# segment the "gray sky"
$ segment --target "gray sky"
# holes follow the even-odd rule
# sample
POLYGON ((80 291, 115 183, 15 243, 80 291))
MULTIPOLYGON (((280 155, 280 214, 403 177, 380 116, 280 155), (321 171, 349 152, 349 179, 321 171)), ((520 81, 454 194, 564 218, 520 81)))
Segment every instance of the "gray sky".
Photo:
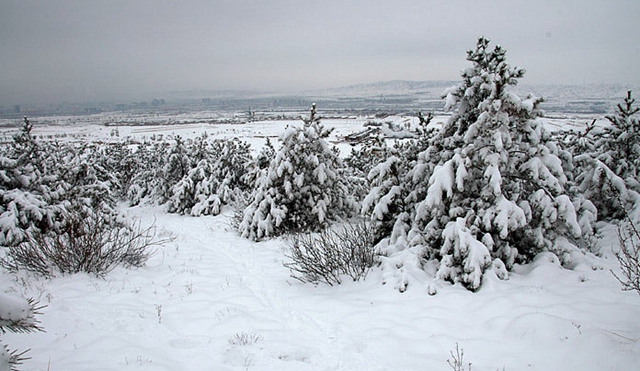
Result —
POLYGON ((507 49, 510 63, 526 69, 525 83, 563 83, 570 84, 618 82, 636 84, 640 82, 640 1, 636 0, 343 0, 182 0, 0 0, 0 105, 69 101, 153 99, 169 91, 200 89, 242 89, 291 92, 388 80, 458 80, 461 69, 467 66, 465 51, 474 46, 478 36, 484 35, 507 49))

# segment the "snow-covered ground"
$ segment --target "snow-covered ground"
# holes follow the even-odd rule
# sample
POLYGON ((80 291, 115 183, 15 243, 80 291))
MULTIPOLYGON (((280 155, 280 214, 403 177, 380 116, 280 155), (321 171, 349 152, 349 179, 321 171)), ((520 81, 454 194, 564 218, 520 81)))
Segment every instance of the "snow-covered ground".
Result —
MULTIPOLYGON (((268 136, 277 147, 277 139, 284 131, 287 126, 302 126, 301 116, 308 116, 308 112, 285 112, 280 114, 282 118, 274 119, 275 113, 256 113, 263 120, 249 121, 243 117, 244 113, 203 111, 178 114, 146 114, 106 113, 88 116, 50 117, 35 118, 30 120, 33 125, 33 134, 44 140, 71 141, 118 141, 130 139, 139 141, 178 135, 185 139, 192 139, 204 133, 214 138, 230 138, 237 137, 251 144, 252 148, 257 151, 263 146, 268 136)), ((350 153, 350 145, 341 140, 344 136, 362 131, 366 122, 378 122, 386 130, 389 124, 399 130, 408 129, 414 131, 420 121, 415 116, 390 116, 379 118, 372 116, 346 115, 335 115, 321 119, 323 126, 334 129, 329 140, 336 145, 344 157, 350 153)), ((595 118, 600 127, 608 123, 604 117, 588 115, 571 115, 541 118, 548 130, 557 130, 565 128, 582 129, 595 118)), ((0 143, 11 141, 13 136, 20 131, 21 120, 1 120, 0 125, 0 143)), ((439 126, 448 119, 448 115, 435 115, 430 126, 439 126)))
POLYGON ((518 267, 507 282, 488 276, 477 294, 442 282, 436 295, 428 295, 429 280, 411 287, 404 294, 381 284, 381 273, 374 269, 364 282, 348 282, 337 287, 306 285, 289 277, 285 262, 286 239, 255 243, 239 237, 230 225, 230 214, 197 218, 166 214, 161 208, 147 206, 130 209, 129 213, 148 225, 155 221, 159 234, 176 238, 158 250, 145 267, 135 270, 117 269, 103 279, 85 275, 66 276, 47 280, 1 274, 3 291, 37 298, 47 306, 40 318, 46 333, 4 335, 5 342, 18 349, 31 348, 24 370, 449 370, 446 362, 457 343, 474 370, 634 370, 640 362, 640 297, 634 292, 623 292, 609 270, 618 268, 609 252, 616 233, 610 229, 601 243, 606 259, 586 257, 577 260, 572 271, 560 267, 555 259, 543 256, 531 265, 518 267))
MULTIPOLYGON (((0 271, 0 286, 3 292, 37 299, 47 306, 38 317, 46 333, 2 334, 3 342, 13 349, 32 348, 22 370, 304 370, 449 370, 448 360, 457 343, 474 370, 634 370, 640 363, 640 296, 634 292, 623 292, 610 271, 619 269, 611 251, 618 245, 615 228, 608 225, 600 242, 603 257, 576 256, 571 270, 560 267, 556 259, 542 255, 532 264, 517 267, 506 282, 487 274, 481 289, 476 293, 425 277, 418 279, 402 294, 391 285, 382 285, 382 273, 374 268, 363 282, 348 282, 335 287, 307 285, 291 278, 284 265, 287 243, 285 238, 256 243, 239 237, 230 224, 230 210, 218 216, 197 218, 164 213, 162 207, 143 206, 123 210, 146 225, 155 224, 160 237, 175 236, 174 240, 161 247, 144 267, 136 270, 116 269, 103 279, 81 274, 44 280, 22 273, 15 275, 0 271), (438 289, 437 295, 428 295, 434 284, 438 289)), ((215 137, 237 136, 259 147, 267 135, 277 137, 287 124, 300 123, 295 121, 259 121, 241 125, 198 123, 157 126, 119 126, 118 138, 176 134, 191 138, 205 131, 215 137)), ((77 138, 104 140, 111 138, 111 128, 97 123, 63 124, 37 127, 37 135, 77 134, 77 138)), ((356 117, 324 120, 326 126, 336 128, 333 139, 360 130, 367 118, 356 117)), ((561 127, 589 122, 586 118, 548 119, 548 124, 561 127)), ((399 124, 407 118, 388 118, 399 124)), ((7 136, 12 129, 3 129, 7 136)))

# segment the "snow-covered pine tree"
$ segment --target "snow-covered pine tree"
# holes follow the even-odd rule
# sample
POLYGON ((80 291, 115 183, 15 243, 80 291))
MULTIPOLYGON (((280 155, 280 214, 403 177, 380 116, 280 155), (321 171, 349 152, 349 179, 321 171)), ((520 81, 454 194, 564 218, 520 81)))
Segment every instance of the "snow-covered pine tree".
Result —
POLYGON ((598 209, 590 199, 590 190, 585 191, 583 182, 586 173, 590 173, 590 165, 585 170, 584 166, 587 162, 593 165, 593 161, 585 161, 585 158, 592 159, 589 155, 595 152, 596 144, 596 137, 594 134, 599 130, 596 126, 597 119, 594 119, 591 123, 587 124, 583 131, 577 131, 572 129, 566 130, 555 131, 551 133, 552 141, 558 144, 559 150, 558 156, 561 160, 563 169, 568 181, 566 187, 566 192, 571 198, 574 204, 578 218, 578 222, 582 231, 582 239, 581 244, 590 249, 596 247, 596 240, 597 234, 596 225, 596 221, 600 215, 598 209))
MULTIPOLYGON (((640 167, 640 121, 637 116, 640 107, 634 107, 635 100, 629 90, 623 104, 618 104, 616 114, 607 116, 610 125, 604 127, 601 131, 591 130, 585 135, 577 137, 583 139, 579 142, 575 140, 569 143, 569 150, 574 152, 575 168, 575 182, 583 195, 596 205, 598 218, 604 220, 623 219, 627 213, 636 214, 640 200, 640 184, 638 180, 638 171, 640 167), (580 146, 586 142, 589 146, 580 146)), ((637 215, 631 215, 635 219, 637 215)))
MULTIPOLYGON (((8 295, 0 292, 0 335, 7 332, 22 333, 28 333, 42 330, 35 316, 41 314, 39 310, 43 308, 39 304, 32 299, 25 299, 8 295)), ((6 345, 0 341, 0 370, 5 371, 17 371, 17 366, 26 359, 25 355, 26 351, 19 352, 9 350, 6 345)))
POLYGON ((602 149, 602 154, 598 158, 619 176, 625 179, 637 179, 640 166, 640 121, 636 115, 640 111, 640 107, 634 107, 635 99, 632 98, 632 92, 628 91, 623 103, 618 104, 616 114, 605 116, 611 125, 604 127, 604 133, 596 145, 602 149))
POLYGON ((207 179, 210 172, 210 162, 206 160, 201 160, 195 167, 189 170, 189 172, 172 187, 171 194, 166 204, 167 212, 172 213, 189 214, 195 202, 195 191, 196 185, 200 184, 203 180, 207 179))
MULTIPOLYGON (((542 114, 538 107, 541 99, 532 96, 522 99, 508 90, 524 75, 524 70, 509 66, 506 61, 506 51, 499 46, 489 49, 489 39, 480 38, 475 49, 468 52, 467 59, 473 65, 462 72, 462 83, 446 93, 446 107, 454 112, 429 148, 421 153, 413 170, 415 179, 421 174, 429 177, 428 187, 423 194, 410 195, 405 201, 416 200, 416 206, 411 216, 411 229, 407 237, 409 247, 420 247, 423 255, 440 259, 437 277, 461 283, 471 290, 479 289, 484 271, 493 265, 498 275, 504 277, 516 261, 527 261, 541 251, 557 251, 556 239, 561 236, 578 238, 582 235, 573 204, 565 191, 566 180, 556 145, 550 141, 538 118, 542 114)), ((403 247, 388 250, 402 253, 403 247)))
POLYGON ((29 119, 25 116, 24 119, 24 124, 19 133, 14 136, 12 145, 10 151, 14 158, 19 158, 20 162, 26 164, 31 164, 37 167, 40 172, 44 172, 43 163, 42 148, 32 133, 33 125, 29 119))
POLYGON ((171 198, 173 191, 173 187, 187 175, 192 166, 185 143, 181 136, 175 136, 173 144, 168 151, 161 174, 159 198, 160 203, 163 203, 167 201, 171 198))
POLYGON ((390 236, 392 244, 396 242, 398 238, 405 238, 408 231, 410 215, 415 208, 415 203, 424 198, 428 184, 428 178, 434 166, 431 162, 424 160, 425 154, 430 153, 436 149, 435 136, 437 132, 427 127, 433 118, 433 114, 429 114, 426 119, 419 111, 418 116, 420 123, 417 129, 418 137, 404 142, 397 143, 391 148, 384 146, 380 154, 384 156, 377 164, 368 170, 367 178, 369 189, 367 194, 362 203, 361 213, 372 220, 376 242, 390 236))
POLYGON ((386 237, 390 236, 396 224, 401 223, 406 223, 408 218, 408 205, 404 202, 408 192, 406 173, 406 161, 404 164, 402 158, 392 155, 383 162, 371 169, 367 178, 370 185, 370 189, 362 204, 361 213, 370 217, 373 222, 374 230, 374 239, 376 243, 386 237))
MULTIPOLYGON (((200 160, 173 188, 173 193, 167 205, 169 212, 184 213, 195 216, 206 215, 217 215, 222 205, 227 204, 235 198, 236 193, 246 191, 249 186, 244 181, 244 176, 247 170, 247 164, 252 161, 249 144, 236 138, 231 140, 218 139, 208 144, 206 150, 198 150, 203 153, 200 160)), ((197 144, 195 150, 203 146, 197 144)))
POLYGON ((237 138, 229 140, 217 140, 213 142, 214 150, 217 154, 216 168, 213 176, 220 180, 221 184, 218 188, 217 193, 223 202, 227 203, 233 199, 235 193, 248 191, 254 184, 248 183, 246 177, 249 166, 253 161, 250 144, 237 138))
POLYGON ((92 212, 115 214, 115 208, 117 200, 117 192, 121 189, 117 173, 104 166, 106 162, 104 149, 99 145, 82 144, 74 146, 70 145, 66 146, 66 151, 57 151, 64 156, 58 158, 59 163, 67 164, 60 168, 56 175, 58 187, 65 190, 62 200, 63 208, 73 208, 77 211, 81 211, 85 213, 92 212))
POLYGON ((245 207, 251 197, 258 180, 267 173, 270 163, 275 157, 276 153, 271 141, 267 136, 265 144, 255 158, 251 159, 247 162, 244 163, 244 172, 241 179, 241 183, 244 185, 240 193, 236 192, 237 200, 235 200, 238 209, 244 210, 245 207))
MULTIPOLYGON (((196 201, 196 186, 202 188, 202 183, 207 181, 212 171, 213 163, 215 162, 214 153, 207 138, 207 134, 204 133, 192 141, 188 141, 183 147, 182 141, 180 137, 176 137, 176 147, 170 153, 165 170, 165 175, 170 174, 169 179, 177 179, 169 190, 169 196, 167 204, 167 212, 174 213, 189 214, 196 201), (179 179, 181 173, 184 175, 179 179)), ((215 193, 215 184, 212 191, 211 186, 207 186, 205 192, 210 193, 215 193)))
POLYGON ((118 198, 125 198, 135 176, 139 173, 142 168, 142 159, 137 149, 144 146, 141 144, 134 144, 127 141, 117 141, 119 142, 110 143, 104 146, 97 147, 94 156, 99 165, 116 178, 117 182, 112 185, 111 192, 118 198))
POLYGON ((257 168, 263 170, 268 168, 272 160, 275 158, 276 152, 271 141, 269 137, 267 137, 264 145, 257 156, 255 161, 257 168))
POLYGON ((210 159, 215 153, 211 146, 211 143, 208 138, 208 134, 207 135, 206 131, 192 140, 188 140, 186 146, 187 156, 190 162, 190 168, 194 167, 201 161, 210 159))
POLYGON ((56 187, 51 184, 55 182, 47 172, 46 151, 35 139, 31 133, 33 125, 25 116, 23 129, 15 136, 13 142, 0 150, 0 245, 10 246, 20 243, 26 237, 25 232, 31 228, 35 228, 45 231, 53 227, 56 210, 52 205, 52 198, 58 192, 52 192, 56 187))
POLYGON ((240 233, 245 237, 255 240, 301 230, 319 230, 335 220, 351 215, 354 210, 354 203, 349 194, 348 186, 340 173, 343 164, 337 153, 325 140, 331 131, 324 128, 320 123, 320 117, 316 116, 315 103, 311 108, 309 118, 303 118, 304 124, 300 127, 288 127, 281 138, 282 145, 270 165, 266 174, 260 179, 252 200, 245 210, 243 219, 239 226, 240 233))
POLYGON ((363 143, 359 148, 352 148, 351 152, 344 162, 347 169, 347 176, 351 189, 356 201, 361 202, 367 195, 370 189, 368 177, 369 172, 375 167, 386 160, 390 156, 391 151, 382 135, 378 135, 363 143))
POLYGON ((163 199, 162 194, 165 188, 163 177, 164 173, 163 170, 166 165, 165 161, 169 158, 164 142, 156 142, 152 144, 141 144, 133 154, 137 159, 138 169, 130 181, 126 193, 126 198, 131 206, 137 205, 145 200, 149 202, 158 202, 163 199))

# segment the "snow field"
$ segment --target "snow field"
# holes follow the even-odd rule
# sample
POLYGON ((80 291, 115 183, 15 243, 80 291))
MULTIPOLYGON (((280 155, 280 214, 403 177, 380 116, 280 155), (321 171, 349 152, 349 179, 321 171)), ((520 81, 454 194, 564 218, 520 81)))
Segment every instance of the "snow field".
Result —
MULTIPOLYGON (((43 123, 36 119, 31 120, 34 124, 33 134, 38 138, 42 138, 46 140, 71 141, 103 141, 108 142, 121 141, 128 138, 139 141, 148 140, 153 136, 157 138, 178 135, 185 139, 194 139, 206 132, 211 138, 226 139, 238 138, 250 144, 254 153, 259 152, 269 137, 276 150, 280 145, 279 138, 287 126, 301 127, 303 123, 300 119, 249 122, 245 124, 215 124, 196 122, 180 124, 165 124, 138 126, 105 126, 88 118, 84 121, 75 122, 71 124, 61 123, 54 125, 46 122, 50 119, 42 119, 43 123), (117 128, 118 136, 112 135, 117 128)), ((340 137, 362 130, 363 124, 369 120, 363 117, 352 117, 348 118, 322 120, 323 126, 335 129, 329 138, 340 150, 341 156, 347 156, 351 150, 351 145, 340 141, 340 137)), ((0 125, 0 143, 11 141, 14 135, 20 131, 19 127, 4 127, 0 125)), ((415 119, 404 117, 392 117, 387 120, 394 122, 402 122, 415 119)), ((190 119, 197 120, 197 116, 190 119)))
MULTIPOLYGON (((49 370, 448 370, 447 360, 458 342, 473 370, 632 370, 639 363, 640 299, 635 292, 623 292, 609 269, 616 269, 616 260, 576 255, 573 270, 563 269, 554 256, 542 255, 531 265, 517 267, 506 282, 489 273, 478 293, 425 277, 401 294, 390 285, 380 286, 382 272, 374 269, 364 282, 348 282, 336 287, 309 285, 292 279, 283 264, 286 245, 284 238, 257 243, 239 237, 229 224, 230 214, 196 218, 167 214, 159 207, 144 206, 127 210, 147 226, 155 221, 160 236, 174 235, 175 239, 159 249, 144 268, 133 270, 117 269, 103 279, 81 274, 45 280, 32 277, 1 275, 3 291, 39 298, 47 306, 39 317, 46 333, 3 335, 3 341, 14 349, 32 348, 22 369, 49 370), (427 287, 437 285, 439 293, 430 297, 427 287)), ((605 253, 611 248, 607 241, 614 241, 615 231, 611 230, 602 242, 605 253)))
MULTIPOLYGON (((365 282, 348 282, 336 287, 308 285, 290 278, 283 264, 287 240, 278 239, 257 243, 240 238, 229 224, 230 212, 216 217, 194 218, 165 213, 161 207, 144 206, 125 210, 148 226, 155 221, 161 236, 173 235, 176 239, 162 247, 144 268, 133 270, 117 269, 102 280, 88 275, 64 276, 45 281, 22 273, 16 276, 0 275, 1 291, 36 298, 47 305, 39 319, 47 333, 1 335, 4 343, 15 349, 32 349, 22 369, 57 370, 449 370, 446 361, 458 343, 475 370, 631 370, 639 365, 640 299, 635 292, 624 292, 609 271, 618 267, 609 250, 618 242, 612 227, 600 242, 606 260, 588 256, 574 256, 571 270, 561 268, 556 257, 542 254, 534 263, 516 268, 507 282, 499 280, 489 270, 478 293, 436 280, 420 269, 405 293, 399 293, 391 281, 383 287, 384 273, 374 268, 365 282)), ((300 120, 227 125, 197 123, 147 127, 119 127, 119 138, 177 134, 190 139, 206 131, 215 138, 241 137, 259 150, 266 136, 277 137, 287 124, 302 125, 300 120)), ((109 140, 112 127, 83 124, 72 127, 39 127, 36 134, 75 132, 84 140, 109 140)), ((330 139, 362 129, 363 119, 327 120, 322 121, 325 126, 336 128, 330 139)))
MULTIPOLYGON (((255 153, 263 147, 267 137, 271 138, 271 142, 277 149, 280 144, 278 139, 287 126, 302 126, 302 121, 297 116, 308 116, 308 112, 288 112, 286 120, 266 120, 243 123, 208 123, 211 119, 230 118, 221 113, 205 111, 178 115, 160 115, 151 118, 146 114, 129 114, 107 113, 92 116, 46 117, 30 119, 34 125, 33 134, 40 138, 51 139, 62 141, 120 141, 127 138, 138 140, 147 140, 153 135, 158 136, 179 135, 185 139, 193 139, 205 132, 213 138, 230 139, 237 137, 249 143, 255 153), (121 126, 104 126, 105 122, 118 122, 129 123, 121 126), (113 136, 115 128, 118 132, 118 136, 113 136), (129 126, 142 123, 146 124, 142 126, 129 126), (154 123, 148 123, 152 118, 154 123)), ((388 122, 403 128, 406 122, 414 130, 420 121, 414 116, 391 116, 381 119, 364 116, 351 116, 342 118, 325 118, 321 120, 323 126, 334 130, 329 139, 340 151, 341 156, 347 156, 351 150, 351 146, 340 139, 345 136, 363 130, 363 126, 367 121, 388 122)), ((549 130, 571 129, 580 130, 593 120, 594 116, 577 115, 569 117, 542 118, 545 127, 549 130)), ((8 141, 21 130, 19 125, 15 127, 0 125, 0 142, 8 141)), ((449 115, 435 115, 429 127, 437 127, 448 119, 449 115)), ((604 117, 598 117, 596 125, 601 126, 606 125, 607 121, 604 117)), ((19 120, 4 123, 20 124, 19 120)), ((319 107, 321 116, 323 107, 319 107)))

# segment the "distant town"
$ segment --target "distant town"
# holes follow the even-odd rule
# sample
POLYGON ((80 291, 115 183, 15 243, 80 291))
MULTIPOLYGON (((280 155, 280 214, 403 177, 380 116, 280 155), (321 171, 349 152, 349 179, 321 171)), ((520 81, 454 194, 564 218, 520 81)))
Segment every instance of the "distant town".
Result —
MULTIPOLYGON (((456 85, 456 82, 440 81, 415 82, 411 81, 390 81, 368 84, 364 84, 327 90, 285 95, 274 93, 269 93, 234 91, 214 91, 176 92, 148 100, 125 102, 112 101, 96 102, 67 102, 56 104, 40 105, 26 103, 22 104, 4 105, 0 102, 0 119, 18 119, 24 116, 34 117, 43 116, 91 115, 107 112, 132 112, 136 113, 169 112, 191 112, 204 110, 219 111, 259 111, 276 112, 280 110, 305 109, 315 102, 320 110, 329 111, 344 111, 389 112, 395 114, 403 114, 420 111, 440 113, 444 108, 443 92, 449 87, 456 85)), ((532 93, 545 99, 542 106, 547 114, 603 114, 611 112, 624 94, 633 87, 613 84, 599 85, 570 85, 523 86, 518 88, 518 93, 522 95, 532 93)))

